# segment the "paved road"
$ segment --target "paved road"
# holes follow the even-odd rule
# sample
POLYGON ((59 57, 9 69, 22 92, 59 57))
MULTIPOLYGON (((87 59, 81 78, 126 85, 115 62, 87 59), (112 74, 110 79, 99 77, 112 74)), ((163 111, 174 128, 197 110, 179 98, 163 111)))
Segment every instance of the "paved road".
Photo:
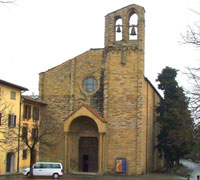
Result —
MULTIPOLYGON (((105 176, 107 175, 102 176, 98 176, 78 175, 65 175, 59 179, 62 180, 186 180, 186 178, 174 176, 167 175, 161 174, 155 174, 151 173, 153 174, 148 174, 140 176, 117 176, 113 175, 105 176)), ((30 179, 21 175, 13 176, 13 175, 11 176, 0 176, 0 180, 28 180, 30 179)), ((52 178, 34 178, 34 180, 52 180, 52 178)))
POLYGON ((190 176, 190 180, 197 180, 197 175, 200 175, 200 164, 199 163, 195 163, 187 160, 180 160, 180 163, 184 166, 191 170, 190 176))

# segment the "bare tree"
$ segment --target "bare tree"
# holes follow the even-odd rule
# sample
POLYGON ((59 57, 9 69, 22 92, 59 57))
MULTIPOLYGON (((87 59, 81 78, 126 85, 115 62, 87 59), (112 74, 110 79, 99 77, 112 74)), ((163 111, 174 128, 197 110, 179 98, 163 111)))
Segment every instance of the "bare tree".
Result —
MULTIPOLYGON (((190 108, 194 117, 195 121, 198 122, 200 121, 200 67, 198 66, 194 67, 187 67, 186 70, 185 74, 186 74, 189 80, 190 84, 190 88, 187 89, 186 92, 188 96, 190 99, 190 108)), ((192 45, 195 48, 200 48, 200 25, 196 24, 193 27, 189 26, 185 34, 186 35, 182 35, 183 43, 186 44, 192 45)), ((198 12, 192 10, 194 13, 199 14, 198 12)))
MULTIPOLYGON (((55 132, 58 126, 58 124, 54 119, 50 117, 46 117, 45 119, 41 119, 40 121, 34 121, 31 128, 22 127, 22 132, 20 136, 20 137, 22 141, 20 148, 21 149, 25 147, 26 147, 29 149, 30 155, 30 176, 32 176, 32 166, 35 162, 35 160, 36 152, 39 151, 39 145, 43 147, 44 146, 45 146, 49 149, 50 149, 54 148, 57 144, 56 137, 57 139, 55 132)), ((42 148, 40 148, 40 151, 42 151, 42 148)))
POLYGON ((185 35, 182 35, 183 41, 183 43, 188 44, 190 44, 197 48, 199 48, 200 46, 200 26, 197 24, 196 23, 193 27, 189 26, 188 27, 185 35))
POLYGON ((18 134, 18 130, 16 127, 16 117, 12 115, 13 106, 5 99, 4 94, 1 95, 0 104, 0 135, 1 133, 0 140, 0 151, 16 151, 18 146, 17 147, 17 142, 19 141, 16 141, 18 137, 17 134, 18 134), (10 124, 9 118, 11 118, 11 115, 13 119, 12 124, 10 124), (12 130, 9 129, 13 128, 12 129, 12 130))
POLYGON ((194 119, 197 125, 198 123, 199 125, 200 117, 200 67, 186 67, 187 71, 185 73, 187 76, 189 80, 190 84, 190 88, 187 89, 186 92, 189 98, 190 102, 190 109, 192 113, 194 119))

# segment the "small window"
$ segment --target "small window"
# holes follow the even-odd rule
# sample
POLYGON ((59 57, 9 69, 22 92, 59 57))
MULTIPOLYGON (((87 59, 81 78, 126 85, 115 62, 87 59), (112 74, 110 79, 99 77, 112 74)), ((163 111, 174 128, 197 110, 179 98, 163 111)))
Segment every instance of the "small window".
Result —
POLYGON ((31 117, 31 106, 29 105, 24 105, 24 119, 30 119, 31 117))
POLYGON ((38 169, 42 167, 42 164, 35 164, 34 167, 34 169, 38 169))
POLYGON ((47 168, 47 169, 51 168, 51 164, 42 164, 42 168, 47 168))
POLYGON ((92 91, 96 90, 97 86, 97 80, 95 78, 91 77, 86 79, 85 78, 83 85, 84 89, 88 92, 94 92, 92 91))
POLYGON ((38 137, 38 129, 37 128, 33 128, 32 131, 32 140, 36 140, 38 137))
POLYGON ((22 129, 22 139, 27 139, 28 129, 25 125, 22 129))
POLYGON ((11 92, 11 99, 16 99, 16 92, 12 91, 11 92))
POLYGON ((61 168, 60 165, 61 164, 51 164, 52 168, 57 169, 61 168))
POLYGON ((33 120, 39 120, 39 107, 34 106, 33 109, 33 120))
POLYGON ((23 155, 22 156, 23 160, 26 160, 27 158, 27 149, 23 150, 23 155))
POLYGON ((13 114, 9 114, 9 115, 8 119, 9 117, 8 122, 8 127, 12 128, 15 127, 16 127, 16 115, 13 114))

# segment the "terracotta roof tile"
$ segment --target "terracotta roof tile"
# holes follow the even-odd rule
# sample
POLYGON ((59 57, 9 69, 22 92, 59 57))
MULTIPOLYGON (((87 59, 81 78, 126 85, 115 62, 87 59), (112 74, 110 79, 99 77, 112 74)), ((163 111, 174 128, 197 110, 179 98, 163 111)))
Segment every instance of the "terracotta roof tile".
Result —
POLYGON ((83 106, 87 109, 93 114, 100 120, 105 123, 107 123, 107 121, 97 112, 95 111, 97 110, 95 110, 90 106, 88 104, 84 104, 79 107, 81 108, 79 108, 75 111, 70 114, 66 119, 67 119, 74 114, 83 107, 83 106))

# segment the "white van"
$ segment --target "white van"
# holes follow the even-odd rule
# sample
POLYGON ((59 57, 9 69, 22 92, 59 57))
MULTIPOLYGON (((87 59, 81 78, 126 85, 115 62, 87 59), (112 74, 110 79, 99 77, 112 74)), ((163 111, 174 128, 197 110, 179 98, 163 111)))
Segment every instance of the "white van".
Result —
MULTIPOLYGON (((58 178, 58 177, 63 175, 63 168, 61 163, 57 162, 38 162, 34 164, 33 165, 33 176, 52 176, 54 178, 58 178)), ((23 173, 26 176, 30 176, 30 168, 26 168, 23 173)))

